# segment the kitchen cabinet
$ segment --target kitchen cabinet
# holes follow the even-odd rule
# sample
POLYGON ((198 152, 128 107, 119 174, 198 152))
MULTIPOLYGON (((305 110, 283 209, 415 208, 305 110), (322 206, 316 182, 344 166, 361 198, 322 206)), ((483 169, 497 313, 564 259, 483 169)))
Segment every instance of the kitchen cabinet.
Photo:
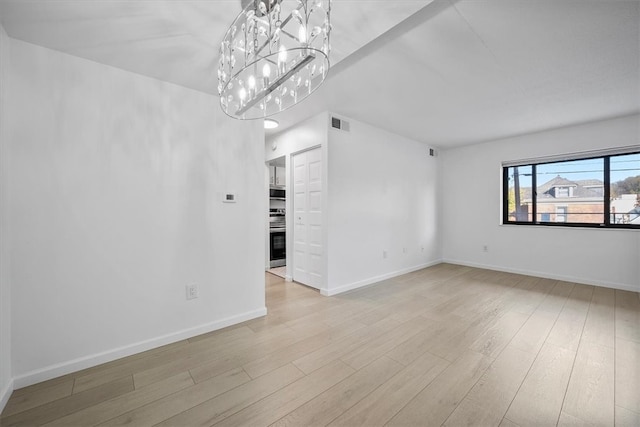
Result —
POLYGON ((286 183, 286 178, 285 167, 273 166, 269 166, 269 186, 284 187, 286 183))
POLYGON ((271 186, 275 186, 275 171, 276 167, 274 166, 269 166, 269 185, 271 186))
POLYGON ((275 185, 278 186, 285 186, 286 182, 285 168, 276 166, 275 169, 275 185))

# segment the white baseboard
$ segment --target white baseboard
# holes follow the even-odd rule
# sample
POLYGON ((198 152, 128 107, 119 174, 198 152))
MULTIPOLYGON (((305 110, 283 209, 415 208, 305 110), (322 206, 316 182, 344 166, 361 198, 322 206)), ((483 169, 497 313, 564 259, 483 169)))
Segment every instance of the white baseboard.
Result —
POLYGON ((152 349, 230 326, 245 321, 267 315, 267 309, 264 307, 259 309, 194 327, 136 343, 95 354, 56 364, 26 373, 13 378, 13 385, 14 389, 25 387, 34 384, 104 363, 152 349))
POLYGON ((14 383, 13 379, 8 382, 8 383, 0 392, 0 414, 3 411, 14 389, 14 383))
POLYGON ((440 264, 443 260, 436 260, 388 273, 348 284, 336 288, 328 289, 321 289, 320 293, 325 296, 332 296, 369 285, 385 280, 435 265, 440 264))
POLYGON ((634 292, 640 292, 640 287, 636 287, 632 285, 612 282, 591 280, 591 279, 565 275, 551 274, 547 272, 513 268, 465 261, 454 259, 442 259, 444 260, 441 262, 491 270, 531 276, 556 280, 560 280, 570 282, 622 290, 634 292))

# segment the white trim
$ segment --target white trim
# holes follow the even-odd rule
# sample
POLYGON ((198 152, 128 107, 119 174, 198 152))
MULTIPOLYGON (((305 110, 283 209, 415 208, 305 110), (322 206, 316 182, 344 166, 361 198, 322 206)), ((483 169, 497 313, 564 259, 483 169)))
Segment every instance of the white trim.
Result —
POLYGON ((547 226, 543 224, 536 224, 530 223, 526 224, 504 223, 501 222, 498 226, 503 227, 532 228, 538 230, 552 230, 557 228, 555 227, 561 227, 562 230, 598 230, 598 232, 616 232, 627 233, 640 232, 640 229, 634 228, 603 227, 593 227, 576 225, 568 226, 547 226))
POLYGON ((502 167, 528 166, 528 165, 578 160, 608 156, 631 154, 638 152, 640 149, 640 145, 633 145, 629 146, 617 147, 579 152, 575 153, 566 153, 557 155, 545 156, 534 158, 514 160, 504 161, 502 163, 502 167))
POLYGON ((640 292, 640 287, 627 284, 594 280, 583 278, 555 274, 551 274, 546 272, 537 271, 505 267, 465 261, 445 258, 442 262, 471 267, 503 272, 519 274, 537 277, 564 281, 589 285, 635 292, 640 292))
POLYGON ((152 349, 182 340, 213 331, 245 321, 267 315, 267 309, 264 307, 259 309, 194 327, 110 350, 41 368, 13 378, 13 384, 15 388, 21 388, 44 381, 104 363, 152 349))
POLYGON ((14 382, 12 378, 5 387, 0 393, 0 414, 3 411, 14 389, 14 382))
POLYGON ((320 293, 325 296, 332 296, 379 282, 388 279, 436 265, 442 263, 441 259, 436 260, 392 272, 355 282, 332 289, 321 289, 320 293))

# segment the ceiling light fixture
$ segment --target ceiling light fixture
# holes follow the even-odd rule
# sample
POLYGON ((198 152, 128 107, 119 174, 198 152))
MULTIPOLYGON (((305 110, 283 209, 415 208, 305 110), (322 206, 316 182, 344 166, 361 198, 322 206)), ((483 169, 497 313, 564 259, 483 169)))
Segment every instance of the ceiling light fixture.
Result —
POLYGON ((227 115, 239 119, 265 118, 291 107, 310 95, 325 80, 329 67, 330 38, 331 26, 330 20, 331 0, 242 0, 244 8, 229 28, 220 46, 220 59, 218 71, 218 89, 222 109, 227 115))
POLYGON ((275 120, 271 119, 265 119, 264 122, 264 129, 274 129, 278 127, 279 126, 279 122, 275 120))

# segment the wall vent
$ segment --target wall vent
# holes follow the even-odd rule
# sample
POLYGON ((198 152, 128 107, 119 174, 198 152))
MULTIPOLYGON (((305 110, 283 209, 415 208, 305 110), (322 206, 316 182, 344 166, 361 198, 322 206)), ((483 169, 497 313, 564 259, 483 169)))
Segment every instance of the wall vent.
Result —
POLYGON ((341 130, 346 131, 348 132, 350 129, 349 122, 339 119, 335 117, 331 117, 331 127, 337 129, 341 130))

